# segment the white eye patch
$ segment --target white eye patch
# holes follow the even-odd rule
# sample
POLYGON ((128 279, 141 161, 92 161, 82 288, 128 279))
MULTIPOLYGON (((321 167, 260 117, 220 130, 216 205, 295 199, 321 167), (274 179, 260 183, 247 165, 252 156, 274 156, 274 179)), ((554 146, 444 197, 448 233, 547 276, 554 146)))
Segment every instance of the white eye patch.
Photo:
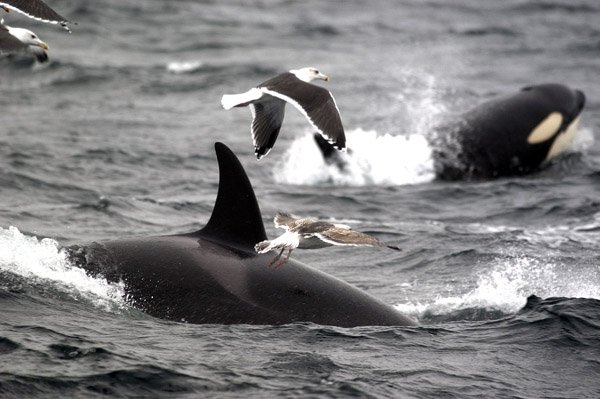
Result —
POLYGON ((536 126, 528 137, 527 142, 530 144, 537 144, 546 141, 555 135, 562 124, 563 120, 562 114, 558 112, 552 112, 541 122, 536 126))

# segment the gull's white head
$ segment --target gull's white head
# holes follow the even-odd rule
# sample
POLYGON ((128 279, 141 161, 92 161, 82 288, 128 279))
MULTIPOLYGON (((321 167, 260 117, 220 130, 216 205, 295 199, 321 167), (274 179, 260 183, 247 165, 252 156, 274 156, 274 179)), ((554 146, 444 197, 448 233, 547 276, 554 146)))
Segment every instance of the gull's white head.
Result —
POLYGON ((323 74, 317 69, 313 67, 306 67, 294 70, 289 71, 299 79, 306 82, 310 82, 317 79, 321 79, 325 81, 329 81, 329 77, 327 75, 323 74))
POLYGON ((5 26, 8 30, 10 34, 20 40, 23 44, 33 46, 39 47, 45 50, 48 50, 48 45, 44 42, 39 39, 36 34, 29 30, 22 28, 17 28, 5 26))

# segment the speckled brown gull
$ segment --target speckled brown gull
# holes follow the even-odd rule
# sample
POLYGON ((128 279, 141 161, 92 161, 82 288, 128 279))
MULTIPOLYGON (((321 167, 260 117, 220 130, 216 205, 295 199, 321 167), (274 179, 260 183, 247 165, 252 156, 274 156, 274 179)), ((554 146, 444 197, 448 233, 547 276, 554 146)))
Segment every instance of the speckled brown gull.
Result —
POLYGON ((335 245, 338 246, 361 246, 386 247, 400 251, 400 248, 388 245, 382 241, 367 234, 351 230, 350 226, 323 221, 310 218, 299 218, 286 213, 278 212, 274 219, 274 225, 285 230, 282 235, 272 240, 268 240, 260 242, 255 245, 255 251, 262 254, 274 250, 281 250, 271 263, 270 266, 279 267, 286 263, 295 248, 306 249, 313 249, 322 248, 335 245), (282 258, 283 252, 288 249, 287 255, 282 258))

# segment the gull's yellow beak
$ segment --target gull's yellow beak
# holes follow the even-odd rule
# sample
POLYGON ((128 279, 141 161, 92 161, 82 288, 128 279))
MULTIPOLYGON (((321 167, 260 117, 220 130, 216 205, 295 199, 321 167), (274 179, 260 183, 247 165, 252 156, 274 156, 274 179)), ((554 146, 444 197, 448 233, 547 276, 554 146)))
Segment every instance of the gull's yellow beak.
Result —
POLYGON ((49 50, 49 47, 45 42, 41 41, 37 45, 45 50, 49 50))
POLYGON ((325 81, 329 81, 330 78, 327 75, 321 74, 320 78, 325 81))

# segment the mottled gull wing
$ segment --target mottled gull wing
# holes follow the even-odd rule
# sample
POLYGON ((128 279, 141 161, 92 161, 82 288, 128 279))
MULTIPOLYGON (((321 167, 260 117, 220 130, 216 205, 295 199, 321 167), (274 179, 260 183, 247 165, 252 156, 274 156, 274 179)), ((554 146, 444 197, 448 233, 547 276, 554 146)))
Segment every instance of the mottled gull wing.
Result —
POLYGON ((360 246, 368 246, 383 247, 387 245, 378 239, 363 233, 351 230, 345 229, 332 228, 319 233, 315 234, 318 238, 325 242, 335 245, 360 246))
POLYGON ((290 214, 283 212, 278 212, 275 216, 273 221, 276 228, 281 228, 287 230, 292 229, 296 226, 296 222, 300 219, 295 217, 290 214))
POLYGON ((260 159, 267 154, 272 148, 277 138, 283 121, 285 108, 285 102, 279 99, 269 96, 264 96, 249 105, 253 118, 251 126, 251 130, 256 157, 260 159))
POLYGON ((346 142, 344 130, 338 108, 334 98, 330 92, 322 87, 305 82, 297 78, 292 73, 281 75, 260 85, 259 88, 265 93, 290 103, 302 113, 309 121, 317 131, 333 145, 339 149, 345 148, 346 142))
POLYGON ((8 29, 4 25, 0 24, 0 53, 9 53, 18 51, 23 49, 27 47, 27 46, 15 37, 9 33, 8 29))
POLYGON ((313 219, 305 218, 303 219, 299 219, 295 228, 295 231, 299 234, 306 236, 316 235, 317 234, 336 227, 331 223, 313 219))
POLYGON ((40 0, 0 0, 0 6, 13 10, 25 15, 30 18, 43 22, 55 24, 59 24, 67 29, 66 24, 70 22, 64 17, 59 14, 42 1, 40 0))

